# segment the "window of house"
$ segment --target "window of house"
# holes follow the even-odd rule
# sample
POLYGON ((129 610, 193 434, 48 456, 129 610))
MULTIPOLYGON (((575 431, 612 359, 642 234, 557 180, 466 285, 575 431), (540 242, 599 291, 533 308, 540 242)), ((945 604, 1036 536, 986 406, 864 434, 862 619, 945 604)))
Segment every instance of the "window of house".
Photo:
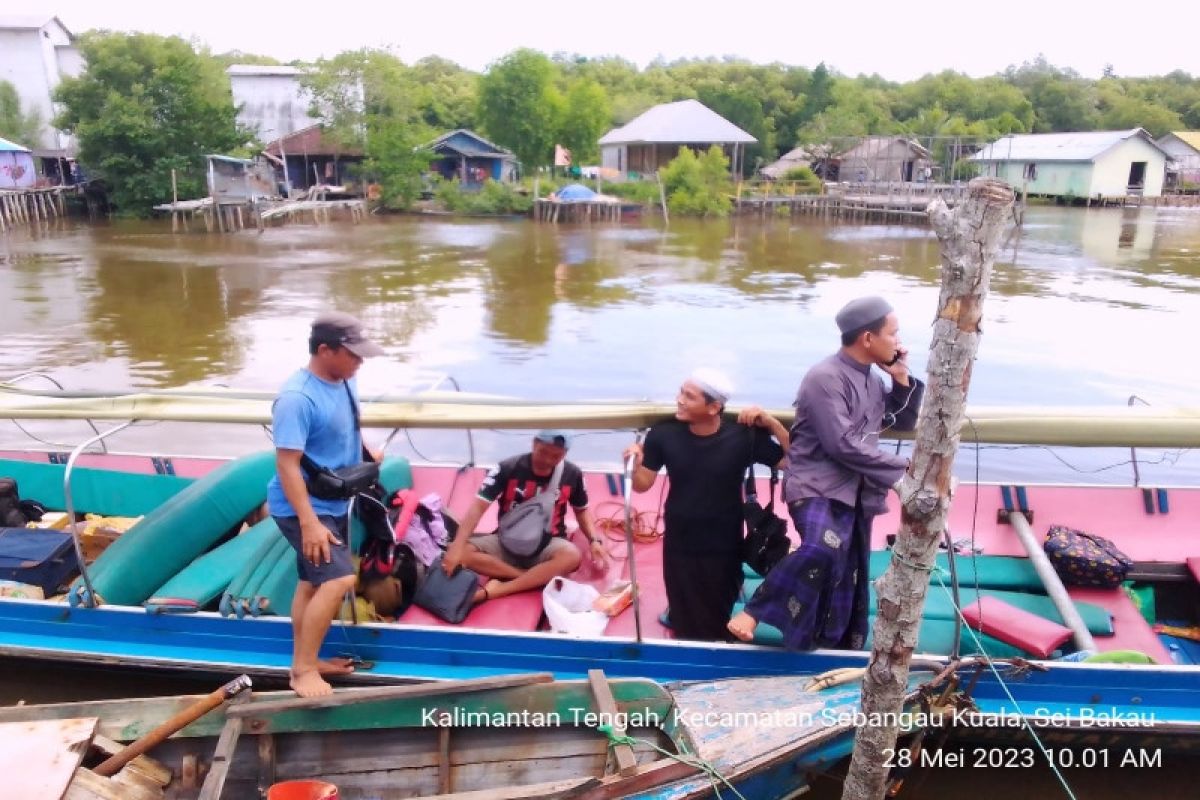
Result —
POLYGON ((1028 180, 1037 180, 1037 163, 1027 163, 1024 169, 1024 173, 1023 177, 1028 180))

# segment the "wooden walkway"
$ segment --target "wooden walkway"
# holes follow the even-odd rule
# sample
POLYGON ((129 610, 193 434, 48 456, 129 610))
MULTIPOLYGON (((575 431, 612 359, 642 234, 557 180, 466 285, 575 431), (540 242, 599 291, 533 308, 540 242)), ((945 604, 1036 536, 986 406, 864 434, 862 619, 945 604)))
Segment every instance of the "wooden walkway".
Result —
POLYGON ((966 184, 875 183, 827 184, 823 194, 798 194, 795 185, 771 182, 740 183, 733 203, 738 214, 781 215, 807 214, 850 220, 873 220, 885 222, 925 222, 927 218, 925 209, 934 197, 941 197, 950 208, 966 196, 966 184))
POLYGON ((69 188, 60 186, 47 188, 0 190, 0 234, 19 225, 25 225, 65 216, 65 206, 62 192, 69 188))
POLYGON ((624 201, 614 198, 605 198, 587 201, 566 201, 548 198, 539 198, 534 201, 533 216, 535 221, 551 222, 620 221, 624 201))
POLYGON ((207 232, 233 233, 253 226, 260 231, 265 229, 266 223, 273 219, 292 221, 305 215, 311 214, 313 224, 328 223, 335 211, 343 210, 349 213, 351 221, 359 223, 366 216, 366 201, 361 199, 323 200, 270 200, 231 202, 223 202, 217 205, 214 214, 214 202, 210 196, 202 199, 178 201, 155 206, 153 210, 171 213, 173 232, 190 230, 190 222, 200 216, 207 232))

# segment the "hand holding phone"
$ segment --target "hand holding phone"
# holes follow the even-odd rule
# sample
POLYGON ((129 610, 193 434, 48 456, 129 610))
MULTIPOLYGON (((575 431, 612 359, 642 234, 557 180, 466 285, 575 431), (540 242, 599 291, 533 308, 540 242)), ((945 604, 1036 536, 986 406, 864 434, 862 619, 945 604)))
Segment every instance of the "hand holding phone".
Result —
POLYGON ((892 358, 887 363, 886 361, 886 366, 893 366, 902 358, 904 354, 902 350, 897 349, 894 354, 892 358))

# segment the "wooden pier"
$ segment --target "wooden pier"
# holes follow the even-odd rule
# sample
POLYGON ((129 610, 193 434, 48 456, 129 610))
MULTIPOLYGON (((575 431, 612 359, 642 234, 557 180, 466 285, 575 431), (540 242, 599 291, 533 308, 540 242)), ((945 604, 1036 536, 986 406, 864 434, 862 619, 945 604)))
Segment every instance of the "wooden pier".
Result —
POLYGON ((31 224, 65 216, 65 204, 62 193, 69 187, 58 187, 0 190, 0 233, 5 233, 9 230, 18 226, 31 224))
POLYGON ((733 199, 736 212, 740 214, 779 215, 811 214, 831 218, 867 221, 923 223, 927 220, 925 209, 934 197, 941 197, 951 208, 966 196, 966 186, 954 184, 891 183, 828 184, 822 194, 799 194, 795 185, 765 181, 739 184, 737 194, 733 199))
POLYGON ((224 202, 215 205, 211 197, 163 204, 154 207, 155 211, 170 212, 172 219, 172 232, 189 231, 191 223, 199 216, 207 232, 231 233, 253 227, 261 232, 269 221, 276 219, 291 221, 311 214, 313 224, 329 223, 335 211, 347 211, 353 223, 361 222, 366 214, 366 202, 361 199, 319 200, 261 200, 254 202, 224 202))
POLYGON ((627 203, 619 198, 610 198, 605 197, 592 200, 567 201, 550 198, 539 198, 534 201, 533 217, 536 221, 557 223, 558 222, 620 221, 623 207, 627 203))

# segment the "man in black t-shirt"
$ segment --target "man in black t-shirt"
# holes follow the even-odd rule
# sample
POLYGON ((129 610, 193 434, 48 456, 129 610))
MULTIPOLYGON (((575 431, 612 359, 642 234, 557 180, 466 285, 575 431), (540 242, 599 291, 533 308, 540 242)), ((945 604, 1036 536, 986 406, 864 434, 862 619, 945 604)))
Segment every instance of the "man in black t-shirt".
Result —
POLYGON ((597 564, 607 568, 608 553, 593 524, 582 472, 574 463, 564 460, 571 441, 563 431, 543 429, 534 438, 531 452, 505 459, 489 472, 459 526, 454 540, 443 557, 443 569, 451 575, 460 564, 492 579, 476 593, 476 602, 543 587, 552 579, 575 571, 581 563, 581 552, 569 539, 566 526, 566 509, 571 507, 580 528, 590 542, 590 555, 597 564), (507 551, 496 534, 472 535, 491 502, 498 502, 500 519, 515 505, 531 498, 549 484, 559 462, 563 465, 558 494, 555 500, 549 541, 534 555, 522 558, 507 551))
POLYGON ((774 468, 782 465, 788 438, 787 428, 756 405, 743 408, 734 424, 721 418, 731 391, 727 379, 715 370, 699 369, 683 382, 678 394, 676 418, 656 424, 650 430, 643 445, 633 444, 624 453, 634 458, 633 490, 644 493, 654 485, 660 468, 666 468, 670 484, 665 506, 663 569, 671 625, 676 638, 714 641, 731 639, 726 626, 742 583, 741 550, 744 529, 742 479, 747 468, 757 462, 774 468))

